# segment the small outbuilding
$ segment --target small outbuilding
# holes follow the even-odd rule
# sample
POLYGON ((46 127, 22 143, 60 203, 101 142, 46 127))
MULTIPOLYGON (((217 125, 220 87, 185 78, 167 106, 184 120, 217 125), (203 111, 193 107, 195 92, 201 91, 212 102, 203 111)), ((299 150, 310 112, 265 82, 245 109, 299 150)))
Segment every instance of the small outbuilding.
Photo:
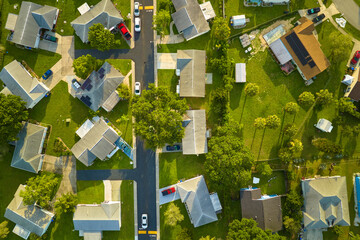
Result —
POLYGON ((236 63, 235 66, 235 82, 238 83, 245 83, 246 81, 246 64, 244 63, 236 63))
POLYGON ((321 118, 322 119, 319 119, 318 123, 314 125, 315 127, 324 132, 330 133, 332 131, 333 127, 331 122, 325 119, 321 118))
POLYGON ((238 29, 246 26, 246 20, 245 15, 235 15, 237 16, 232 16, 230 19, 230 23, 231 25, 234 29, 238 29))

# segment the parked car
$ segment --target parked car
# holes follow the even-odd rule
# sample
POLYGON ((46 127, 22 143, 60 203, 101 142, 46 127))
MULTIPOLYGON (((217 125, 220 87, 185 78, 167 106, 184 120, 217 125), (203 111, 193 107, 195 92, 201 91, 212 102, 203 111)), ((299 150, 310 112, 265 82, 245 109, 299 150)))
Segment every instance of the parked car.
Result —
POLYGON ((171 187, 171 188, 163 190, 162 193, 163 197, 164 196, 174 193, 176 191, 175 188, 176 187, 171 187))
POLYGON ((135 20, 135 32, 140 32, 141 30, 141 21, 139 17, 136 17, 135 20))
POLYGON ((135 95, 138 95, 138 97, 141 93, 140 86, 140 82, 135 82, 135 95))
POLYGON ((140 15, 139 6, 140 6, 139 2, 135 2, 134 5, 134 14, 135 16, 139 16, 140 15))
POLYGON ((166 150, 169 151, 173 151, 180 150, 181 149, 180 145, 174 145, 172 146, 168 145, 167 147, 166 145, 166 150))
POLYGON ((73 86, 77 89, 79 89, 81 86, 81 84, 74 78, 72 81, 73 86))
POLYGON ((42 77, 44 80, 47 80, 53 73, 50 69, 46 71, 42 77))
POLYGON ((318 23, 319 22, 326 17, 324 16, 326 15, 322 14, 316 17, 312 20, 314 23, 318 23))
POLYGON ((148 215, 146 214, 142 214, 142 218, 141 216, 142 222, 142 228, 145 229, 148 227, 148 215))
POLYGON ((120 23, 119 25, 118 23, 118 28, 123 35, 127 40, 130 40, 132 36, 131 35, 129 31, 125 25, 124 23, 120 23))
POLYGON ((49 34, 44 34, 43 37, 43 39, 53 42, 55 42, 56 43, 58 39, 54 36, 48 35, 49 34))
POLYGON ((314 8, 312 8, 307 10, 307 14, 309 15, 314 14, 320 12, 320 8, 318 7, 314 8))
POLYGON ((357 65, 358 62, 360 58, 360 51, 358 51, 360 50, 356 51, 352 59, 351 60, 351 64, 356 65, 357 65))

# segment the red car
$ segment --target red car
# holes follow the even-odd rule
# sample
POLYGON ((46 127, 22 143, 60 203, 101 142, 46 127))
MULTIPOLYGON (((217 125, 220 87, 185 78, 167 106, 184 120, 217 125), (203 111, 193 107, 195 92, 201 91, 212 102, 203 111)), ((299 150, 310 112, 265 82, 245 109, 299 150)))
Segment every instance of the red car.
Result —
POLYGON ((351 63, 354 65, 356 65, 358 62, 360 58, 360 51, 356 51, 355 55, 354 56, 351 60, 351 63))
POLYGON ((162 195, 165 196, 171 194, 175 192, 175 187, 171 187, 173 188, 166 189, 162 191, 162 195))
POLYGON ((125 25, 124 23, 119 23, 121 24, 117 24, 119 25, 117 26, 120 31, 124 36, 127 40, 130 40, 132 36, 131 35, 129 31, 125 25))

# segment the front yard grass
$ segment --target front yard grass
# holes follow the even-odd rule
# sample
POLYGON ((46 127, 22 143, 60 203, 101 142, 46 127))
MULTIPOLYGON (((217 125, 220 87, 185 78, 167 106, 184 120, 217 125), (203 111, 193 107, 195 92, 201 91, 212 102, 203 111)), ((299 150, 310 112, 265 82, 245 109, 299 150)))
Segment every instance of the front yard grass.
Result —
MULTIPOLYGON (((345 26, 344 31, 346 31, 349 35, 358 40, 360 40, 360 30, 359 30, 353 26, 347 21, 345 26)), ((334 20, 334 22, 336 18, 340 18, 342 17, 344 18, 340 13, 332 16, 334 20)), ((337 27, 340 28, 340 26, 337 27)), ((359 1, 360 3, 360 0, 359 1)))
POLYGON ((78 200, 79 204, 92 204, 94 203, 99 204, 104 201, 104 186, 103 181, 77 181, 77 192, 78 200))

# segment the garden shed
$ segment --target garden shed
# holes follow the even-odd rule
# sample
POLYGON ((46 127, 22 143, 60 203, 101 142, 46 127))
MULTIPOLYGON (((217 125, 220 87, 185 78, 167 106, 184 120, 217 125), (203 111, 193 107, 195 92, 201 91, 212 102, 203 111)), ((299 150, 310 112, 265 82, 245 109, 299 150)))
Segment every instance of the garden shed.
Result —
POLYGON ((331 122, 330 121, 323 118, 322 118, 320 119, 319 119, 318 123, 314 125, 315 127, 324 132, 326 132, 330 133, 332 131, 333 127, 331 122))
POLYGON ((246 64, 244 63, 236 63, 235 66, 235 82, 238 83, 245 83, 246 81, 246 64))
POLYGON ((245 15, 235 15, 237 16, 232 16, 230 19, 230 23, 233 28, 236 29, 241 28, 246 26, 246 20, 245 15))

